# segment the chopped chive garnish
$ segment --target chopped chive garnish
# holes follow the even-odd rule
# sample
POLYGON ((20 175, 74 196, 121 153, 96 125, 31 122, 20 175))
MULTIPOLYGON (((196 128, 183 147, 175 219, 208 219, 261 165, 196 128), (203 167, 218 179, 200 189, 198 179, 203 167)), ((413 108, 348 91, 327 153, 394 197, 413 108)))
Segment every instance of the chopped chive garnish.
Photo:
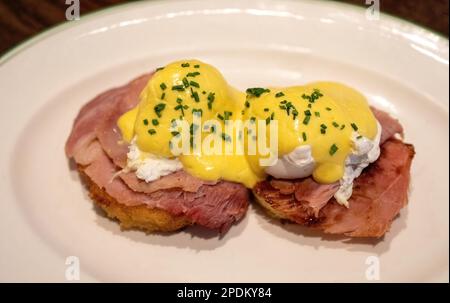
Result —
POLYGON ((337 122, 333 121, 332 124, 334 127, 338 128, 339 126, 339 124, 337 122))
POLYGON ((161 98, 162 101, 165 97, 165 93, 162 93, 161 98))
POLYGON ((292 112, 293 116, 294 121, 298 115, 298 112, 295 108, 292 112))
POLYGON ((170 133, 174 136, 178 136, 180 133, 177 131, 173 131, 170 133))
POLYGON ((338 148, 336 145, 337 144, 332 144, 330 148, 329 153, 331 155, 333 155, 337 152, 338 148))
POLYGON ((161 89, 164 90, 167 88, 166 84, 165 83, 161 83, 160 86, 161 89))
POLYGON ((357 125, 355 123, 351 123, 351 127, 355 130, 353 131, 357 131, 358 129, 357 125))
POLYGON ((314 89, 312 94, 310 95, 303 94, 301 97, 306 100, 310 102, 311 103, 313 103, 318 99, 324 95, 318 89, 314 89))
POLYGON ((271 119, 270 115, 269 118, 268 116, 265 120, 267 126, 269 123, 270 123, 271 119))
POLYGON ((143 122, 144 125, 148 125, 149 124, 148 119, 144 119, 143 122))
POLYGON ((320 132, 322 133, 320 134, 325 134, 326 133, 326 129, 325 128, 321 128, 320 132))
POLYGON ((197 92, 193 92, 193 90, 191 95, 192 97, 195 101, 195 102, 199 102, 200 101, 199 96, 197 92))
POLYGON ((333 110, 329 107, 324 108, 328 111, 329 111, 333 110))
POLYGON ((207 105, 209 110, 210 109, 211 111, 212 107, 212 103, 214 102, 215 97, 215 93, 209 93, 207 98, 208 102, 207 105))
POLYGON ((302 132, 302 135, 303 141, 307 141, 307 136, 305 132, 302 132))
POLYGON ((186 68, 184 67, 188 67, 191 65, 188 63, 183 63, 182 62, 181 67, 186 68))
POLYGON ((311 116, 311 114, 310 110, 306 110, 305 112, 304 110, 304 114, 307 116, 311 116))
POLYGON ((152 129, 149 129, 148 132, 151 136, 152 135, 156 134, 156 130, 152 129))
POLYGON ((189 80, 188 82, 187 78, 183 78, 182 80, 184 87, 187 87, 185 88, 189 87, 189 80))
POLYGON ((269 108, 264 108, 264 111, 267 112, 269 111, 269 108))
POLYGON ((272 121, 274 118, 275 114, 276 113, 272 112, 270 118, 272 121))
POLYGON ((252 116, 250 119, 251 123, 255 123, 256 119, 257 118, 252 116))
POLYGON ((309 125, 308 124, 310 120, 310 116, 305 116, 304 121, 303 119, 303 124, 305 125, 309 125))
POLYGON ((181 120, 184 115, 184 110, 189 108, 189 106, 185 105, 182 104, 183 100, 181 98, 177 98, 176 101, 179 104, 173 108, 178 111, 178 110, 181 111, 181 115, 180 118, 181 120))
POLYGON ((271 91, 270 90, 265 88, 255 87, 257 88, 248 88, 246 91, 247 95, 258 97, 260 97, 263 93, 267 93, 271 91))
POLYGON ((176 86, 172 86, 172 90, 177 91, 184 91, 185 89, 183 85, 174 85, 176 86))
POLYGON ((157 126, 159 123, 157 119, 152 119, 152 124, 155 126, 157 126))
POLYGON ((343 130, 345 128, 345 124, 342 124, 340 128, 340 130, 343 130))
POLYGON ((284 100, 279 103, 283 104, 286 104, 287 102, 287 100, 284 100))
POLYGON ((249 101, 245 101, 245 105, 248 109, 250 106, 250 105, 249 101))
POLYGON ((316 112, 314 113, 316 117, 320 117, 320 112, 316 112))
POLYGON ((229 116, 230 118, 232 116, 232 112, 226 111, 224 111, 224 118, 225 120, 229 120, 229 116))
POLYGON ((231 137, 225 133, 222 133, 221 136, 223 140, 229 142, 231 141, 231 137))
POLYGON ((361 134, 360 136, 359 134, 356 138, 357 140, 358 138, 358 140, 362 138, 361 134))
POLYGON ((193 134, 198 130, 199 126, 196 124, 192 123, 190 126, 190 132, 191 136, 193 134))
POLYGON ((197 115, 202 116, 202 109, 195 109, 195 107, 192 111, 193 114, 197 115))
POLYGON ((319 126, 323 129, 326 129, 328 127, 324 124, 322 124, 319 126))
POLYGON ((198 83, 194 81, 190 81, 189 84, 194 87, 199 88, 200 87, 198 83))
POLYGON ((200 72, 191 72, 187 74, 186 77, 195 77, 201 74, 200 73, 200 72))
POLYGON ((224 120, 224 118, 221 114, 217 114, 217 116, 220 120, 224 120))
POLYGON ((275 97, 278 98, 284 96, 284 93, 283 92, 279 92, 275 94, 275 97))
POLYGON ((202 94, 206 94, 206 91, 202 91, 202 94))
POLYGON ((164 103, 161 103, 157 104, 154 108, 154 110, 156 114, 159 118, 161 117, 161 113, 165 108, 166 105, 164 103))
POLYGON ((310 108, 312 108, 312 104, 310 103, 308 103, 308 108, 312 109, 310 108))
POLYGON ((194 68, 200 68, 200 65, 196 64, 195 66, 194 64, 194 68))
POLYGON ((156 68, 155 72, 156 70, 156 72, 164 69, 164 67, 157 67, 159 68, 156 68))

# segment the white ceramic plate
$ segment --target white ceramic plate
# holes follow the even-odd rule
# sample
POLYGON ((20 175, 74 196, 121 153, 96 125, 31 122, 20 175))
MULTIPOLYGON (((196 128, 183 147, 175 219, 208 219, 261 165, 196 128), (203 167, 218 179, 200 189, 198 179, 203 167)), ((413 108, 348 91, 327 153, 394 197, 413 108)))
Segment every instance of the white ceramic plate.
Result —
POLYGON ((367 281, 366 272, 375 255, 379 261, 380 281, 448 281, 449 207, 448 169, 449 141, 448 40, 416 26, 385 15, 374 21, 368 20, 364 9, 332 2, 260 1, 220 1, 146 2, 121 6, 88 16, 46 32, 7 54, 0 62, 0 127, 2 136, 0 154, 1 231, 0 281, 65 281, 66 258, 73 255, 79 258, 81 281, 278 281, 367 281), (193 228, 171 235, 149 235, 136 231, 121 232, 118 225, 96 212, 81 185, 77 174, 70 170, 62 149, 74 118, 82 104, 103 91, 175 59, 193 57, 202 59, 218 67, 232 84, 239 87, 298 84, 313 80, 333 80, 345 82, 364 92, 372 103, 398 117, 406 129, 406 140, 415 145, 417 153, 413 163, 410 204, 394 222, 391 230, 382 241, 344 241, 331 237, 323 237, 304 228, 272 222, 256 207, 252 207, 245 218, 221 239, 193 228))

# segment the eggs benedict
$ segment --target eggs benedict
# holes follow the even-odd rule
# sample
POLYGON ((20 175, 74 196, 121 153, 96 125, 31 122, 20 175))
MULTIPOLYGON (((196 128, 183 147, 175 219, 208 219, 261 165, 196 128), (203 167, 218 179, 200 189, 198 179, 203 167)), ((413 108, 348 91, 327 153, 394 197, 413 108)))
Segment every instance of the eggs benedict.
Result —
MULTIPOLYGON (((350 214, 354 211, 352 194, 356 181, 358 190, 362 187, 357 180, 363 177, 366 168, 383 156, 382 144, 391 139, 394 134, 402 134, 402 129, 398 122, 384 113, 371 108, 363 95, 344 84, 332 82, 317 82, 289 87, 255 87, 240 91, 229 85, 217 68, 198 60, 180 60, 157 69, 154 73, 109 94, 103 94, 80 111, 66 146, 66 153, 75 160, 93 188, 93 200, 109 201, 100 204, 109 216, 116 218, 126 227, 136 227, 148 230, 175 230, 187 225, 196 224, 224 231, 243 216, 248 206, 248 190, 252 190, 258 201, 273 215, 301 224, 314 225, 327 221, 322 218, 331 205, 336 205, 338 211, 350 214), (107 184, 106 177, 100 178, 97 166, 108 166, 108 175, 112 182, 107 184), (133 206, 140 206, 139 216, 130 210, 133 206), (96 114, 103 110, 106 118, 98 120, 96 114)), ((399 209, 391 212, 383 226, 388 226, 399 209)), ((411 157, 400 164, 408 173, 411 157)), ((354 231, 344 233, 356 236, 361 235, 354 231)), ((373 236, 368 232, 361 236, 373 236)))

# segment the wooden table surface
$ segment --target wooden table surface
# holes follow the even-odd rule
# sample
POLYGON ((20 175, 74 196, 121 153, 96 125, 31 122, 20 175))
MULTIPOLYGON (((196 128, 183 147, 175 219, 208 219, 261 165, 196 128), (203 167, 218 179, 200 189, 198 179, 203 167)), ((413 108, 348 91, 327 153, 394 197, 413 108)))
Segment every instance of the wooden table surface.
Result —
MULTIPOLYGON (((65 13, 67 6, 64 0, 0 0, 0 55, 22 41, 52 26, 65 21, 65 13)), ((381 11, 409 20, 429 28, 447 37, 449 32, 448 12, 449 6, 448 0, 380 0, 380 7, 381 11)), ((81 17, 85 14, 96 10, 121 3, 130 2, 126 0, 80 0, 81 17)), ((343 2, 351 3, 362 6, 365 5, 366 0, 344 0, 343 2)))

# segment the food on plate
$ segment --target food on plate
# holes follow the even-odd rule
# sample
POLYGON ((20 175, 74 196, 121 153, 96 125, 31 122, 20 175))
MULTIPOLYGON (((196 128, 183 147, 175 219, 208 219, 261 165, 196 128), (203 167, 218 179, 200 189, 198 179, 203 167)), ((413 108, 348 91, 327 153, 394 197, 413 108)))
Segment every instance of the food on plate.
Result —
MULTIPOLYGON (((183 170, 177 170, 170 174, 166 172, 174 168, 157 162, 153 172, 161 176, 151 182, 147 182, 137 176, 135 172, 127 169, 128 159, 133 153, 132 148, 123 137, 117 123, 120 117, 139 104, 139 95, 155 74, 148 74, 140 77, 121 87, 113 89, 101 94, 82 107, 74 122, 72 130, 66 144, 66 153, 68 157, 73 158, 88 187, 90 196, 110 217, 118 220, 123 228, 138 228, 147 231, 173 231, 188 225, 195 224, 224 232, 234 223, 244 216, 248 207, 249 197, 248 190, 241 184, 220 180, 212 181, 202 180, 189 174, 183 170)), ((142 163, 146 163, 144 156, 142 163)))
MULTIPOLYGON (((292 102, 291 109, 304 114, 302 119, 293 121, 277 112, 280 134, 285 137, 279 140, 281 149, 285 148, 276 164, 264 169, 270 177, 254 186, 253 192, 257 200, 272 216, 319 229, 329 234, 342 234, 352 237, 381 237, 388 231, 392 221, 407 203, 411 163, 414 155, 414 149, 412 145, 404 143, 396 137, 403 135, 403 129, 399 122, 384 112, 370 107, 362 95, 350 88, 340 84, 319 82, 311 84, 309 88, 312 94, 302 94, 303 88, 293 88, 294 92, 279 90, 273 95, 268 93, 262 103, 255 102, 257 107, 264 107, 266 103, 278 102, 285 104, 292 102), (289 95, 287 103, 277 100, 277 94, 283 94, 283 98, 289 95), (299 101, 298 95, 306 98, 308 102, 299 101)), ((286 105, 279 108, 285 110, 286 105)))
POLYGON ((246 214, 251 192, 269 213, 277 217, 320 229, 326 232, 358 237, 380 237, 388 230, 392 221, 406 203, 409 180, 409 171, 414 152, 412 145, 404 144, 399 137, 403 132, 402 126, 385 112, 370 107, 363 95, 348 86, 333 82, 317 82, 289 87, 255 87, 240 91, 229 85, 220 72, 215 67, 197 60, 184 60, 170 63, 150 74, 142 76, 124 86, 107 91, 82 107, 73 125, 72 131, 66 144, 66 155, 74 160, 93 200, 111 217, 117 219, 123 228, 139 228, 149 231, 173 231, 192 224, 224 232, 246 214))

